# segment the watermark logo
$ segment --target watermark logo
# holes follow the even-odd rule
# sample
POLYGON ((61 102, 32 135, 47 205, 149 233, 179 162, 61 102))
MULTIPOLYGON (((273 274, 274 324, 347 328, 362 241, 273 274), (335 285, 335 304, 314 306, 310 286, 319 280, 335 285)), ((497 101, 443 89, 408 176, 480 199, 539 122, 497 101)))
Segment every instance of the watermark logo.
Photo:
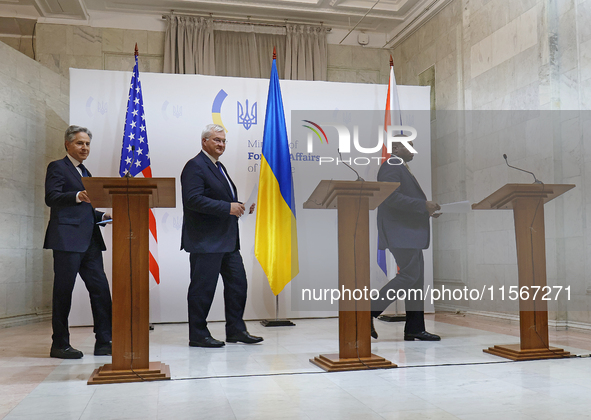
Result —
MULTIPOLYGON (((328 144, 328 140, 327 136, 325 132, 320 125, 308 120, 301 120, 311 125, 307 125, 305 124, 302 126, 305 127, 311 130, 319 139, 321 143, 324 141, 328 144), (322 136, 319 134, 322 133, 322 136)), ((312 133, 308 133, 308 142, 311 142, 312 133)))
POLYGON ((243 125, 246 130, 250 129, 252 125, 257 125, 257 101, 249 109, 249 102, 247 98, 244 106, 237 100, 237 123, 243 125))
MULTIPOLYGON (((353 143, 356 150, 361 153, 368 154, 373 154, 379 152, 385 144, 388 153, 392 154, 392 143, 401 143, 410 153, 417 154, 417 152, 410 143, 416 139, 417 135, 416 129, 410 126, 398 126, 396 125, 388 126, 388 130, 384 130, 383 125, 378 126, 377 144, 373 147, 362 147, 359 140, 359 130, 357 124, 353 128, 353 143), (403 136, 399 135, 403 132, 403 136)), ((338 132, 338 150, 342 153, 351 153, 351 134, 347 126, 339 124, 322 124, 326 127, 333 127, 338 132)), ((313 138, 312 133, 308 133, 307 142, 307 153, 313 153, 313 138)), ((319 124, 313 124, 319 128, 319 124)), ((329 139, 325 136, 327 143, 329 139)))

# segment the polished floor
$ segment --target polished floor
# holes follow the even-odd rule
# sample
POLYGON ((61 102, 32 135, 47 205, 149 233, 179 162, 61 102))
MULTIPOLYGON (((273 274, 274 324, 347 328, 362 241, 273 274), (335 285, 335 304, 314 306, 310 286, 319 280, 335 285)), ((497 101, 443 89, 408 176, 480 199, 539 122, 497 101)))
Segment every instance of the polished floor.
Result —
MULTIPOLYGON (((167 363, 171 367, 172 381, 90 386, 85 384, 94 368, 110 361, 110 357, 92 356, 93 339, 91 328, 72 328, 72 344, 86 353, 82 360, 65 361, 49 358, 50 326, 48 322, 0 329, 0 419, 250 419, 400 419, 443 420, 450 419, 477 420, 500 419, 591 419, 591 357, 591 333, 567 331, 551 331, 551 344, 565 348, 580 357, 558 360, 513 362, 483 353, 482 349, 495 344, 517 343, 518 327, 508 322, 449 314, 428 315, 427 329, 443 336, 442 342, 406 342, 402 340, 402 323, 375 322, 380 338, 372 342, 372 352, 399 364, 397 369, 336 373, 326 373, 310 363, 309 359, 321 353, 337 352, 337 319, 296 320, 296 327, 264 328, 257 322, 248 322, 249 332, 266 337, 264 343, 257 345, 228 344, 222 349, 189 348, 187 344, 188 329, 186 324, 157 325, 151 335, 151 359, 167 363)), ((223 323, 210 323, 213 336, 224 339, 223 323)))

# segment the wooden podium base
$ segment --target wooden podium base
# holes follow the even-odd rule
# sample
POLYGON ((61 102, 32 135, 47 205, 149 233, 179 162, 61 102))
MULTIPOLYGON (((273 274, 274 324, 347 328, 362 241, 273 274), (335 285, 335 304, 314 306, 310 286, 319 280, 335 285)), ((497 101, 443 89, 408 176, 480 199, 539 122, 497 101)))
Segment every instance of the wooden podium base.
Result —
POLYGON ((534 360, 545 359, 550 359, 570 357, 570 352, 565 351, 562 349, 554 347, 535 349, 528 349, 522 350, 519 344, 512 344, 510 345, 496 345, 483 350, 484 352, 516 361, 534 360))
POLYGON ((107 364, 95 369, 87 383, 88 385, 97 384, 125 383, 130 382, 154 381, 161 380, 169 380, 171 379, 169 366, 160 362, 149 362, 149 369, 134 369, 134 372, 130 370, 112 370, 112 364, 107 364))
POLYGON ((382 369, 395 368, 398 366, 382 357, 373 354, 369 357, 353 358, 339 358, 339 354, 324 354, 309 360, 314 364, 328 372, 343 371, 374 369, 382 369))

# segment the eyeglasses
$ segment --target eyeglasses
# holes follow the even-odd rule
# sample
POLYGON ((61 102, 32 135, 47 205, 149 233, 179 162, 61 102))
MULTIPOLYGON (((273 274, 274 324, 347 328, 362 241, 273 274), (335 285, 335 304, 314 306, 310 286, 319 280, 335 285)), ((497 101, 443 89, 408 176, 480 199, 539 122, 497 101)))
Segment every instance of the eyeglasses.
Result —
POLYGON ((216 143, 221 144, 225 144, 229 141, 225 139, 215 138, 211 138, 208 140, 211 140, 216 143))

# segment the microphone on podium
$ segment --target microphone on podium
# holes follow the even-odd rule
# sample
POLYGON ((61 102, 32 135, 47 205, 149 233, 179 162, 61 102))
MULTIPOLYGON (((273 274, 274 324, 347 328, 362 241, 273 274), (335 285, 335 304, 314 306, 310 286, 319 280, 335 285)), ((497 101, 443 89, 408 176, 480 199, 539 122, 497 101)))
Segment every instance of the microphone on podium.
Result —
POLYGON ((503 154, 503 158, 504 158, 508 167, 524 172, 531 174, 534 178, 534 184, 543 184, 543 182, 537 179, 534 173, 529 171, 512 166, 508 164, 507 155, 505 154, 503 154))
POLYGON ((360 177, 359 173, 353 168, 345 162, 342 160, 342 156, 340 151, 338 148, 337 151, 341 160, 342 163, 349 168, 355 173, 357 177, 356 181, 366 181, 361 177, 360 177))

